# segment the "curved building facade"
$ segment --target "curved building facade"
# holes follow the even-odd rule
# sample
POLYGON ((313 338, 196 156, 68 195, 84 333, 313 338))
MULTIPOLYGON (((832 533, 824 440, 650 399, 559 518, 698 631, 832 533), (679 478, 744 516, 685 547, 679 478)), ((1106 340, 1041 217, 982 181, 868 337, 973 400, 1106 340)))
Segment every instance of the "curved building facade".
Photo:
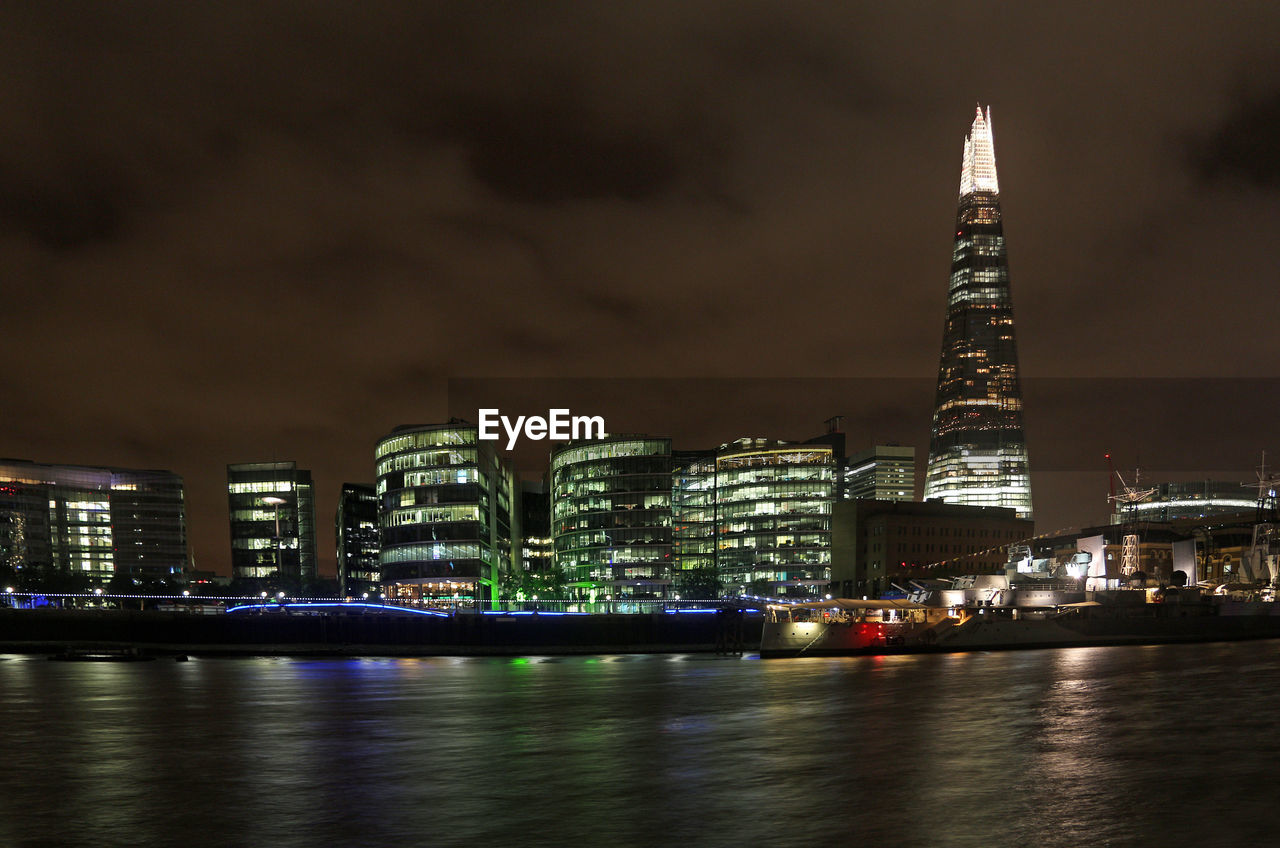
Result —
POLYGON ((491 441, 479 441, 476 425, 456 419, 446 424, 400 426, 378 442, 375 451, 380 543, 379 563, 382 585, 388 596, 406 599, 432 599, 453 598, 485 602, 496 600, 502 577, 511 569, 513 476, 510 466, 498 457, 491 441))
POLYGON ((728 592, 765 592, 776 595, 812 595, 831 581, 831 516, 836 490, 836 465, 831 446, 816 444, 791 444, 761 439, 740 439, 721 448, 716 458, 715 482, 717 567, 722 585, 728 592))
POLYGON ((555 565, 578 596, 654 597, 667 595, 671 582, 671 528, 672 460, 670 439, 620 436, 570 443, 554 450, 551 459, 551 525, 555 565))

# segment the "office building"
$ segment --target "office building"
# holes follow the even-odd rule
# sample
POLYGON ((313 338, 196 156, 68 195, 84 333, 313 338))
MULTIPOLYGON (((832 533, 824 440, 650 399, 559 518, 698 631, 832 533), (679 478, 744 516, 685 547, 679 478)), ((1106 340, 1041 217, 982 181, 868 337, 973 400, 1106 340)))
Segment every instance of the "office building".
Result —
POLYGON ((44 464, 3 458, 0 462, 0 567, 8 567, 18 574, 30 569, 80 575, 103 585, 119 575, 143 581, 181 581, 188 564, 183 478, 166 471, 44 464))
POLYGON ((434 600, 453 599, 483 603, 497 602, 504 578, 514 569, 513 497, 514 477, 510 464, 497 455, 493 441, 480 441, 476 425, 457 418, 443 424, 399 426, 376 444, 375 455, 381 548, 379 556, 382 586, 389 598, 434 600))
POLYGON ((744 437, 720 448, 715 457, 715 544, 719 579, 725 592, 783 596, 819 596, 830 581, 831 553, 831 511, 835 500, 836 466, 831 445, 790 443, 744 437))
POLYGON ((873 499, 891 501, 915 501, 915 447, 892 445, 876 445, 849 457, 845 468, 842 495, 845 500, 873 499))
POLYGON ((299 469, 294 461, 230 464, 227 471, 233 579, 272 582, 288 588, 298 588, 316 578, 316 544, 313 483, 310 471, 299 469))
POLYGON ((551 455, 551 530, 556 564, 575 597, 664 597, 671 587, 671 496, 672 456, 670 439, 639 436, 613 436, 592 440, 581 440, 557 447, 551 455))
POLYGON ((378 501, 374 485, 344 483, 341 488, 335 519, 337 574, 341 594, 345 597, 363 597, 366 593, 380 592, 378 501))
POLYGON ((1010 285, 990 116, 979 108, 965 143, 947 307, 923 499, 963 505, 1013 508, 1021 518, 1032 517, 1028 452, 1024 430, 1010 285))

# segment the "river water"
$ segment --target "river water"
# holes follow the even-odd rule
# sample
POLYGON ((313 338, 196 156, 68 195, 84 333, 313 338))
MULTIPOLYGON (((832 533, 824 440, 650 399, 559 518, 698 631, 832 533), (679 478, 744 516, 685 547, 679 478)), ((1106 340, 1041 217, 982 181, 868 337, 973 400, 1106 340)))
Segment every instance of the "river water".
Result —
POLYGON ((1216 645, 1090 648, 879 658, 763 660, 688 655, 501 659, 193 659, 186 663, 54 663, 41 656, 6 656, 0 665, 0 846, 628 845, 1147 845, 1277 845, 1274 780, 1280 762, 1280 641, 1216 645))

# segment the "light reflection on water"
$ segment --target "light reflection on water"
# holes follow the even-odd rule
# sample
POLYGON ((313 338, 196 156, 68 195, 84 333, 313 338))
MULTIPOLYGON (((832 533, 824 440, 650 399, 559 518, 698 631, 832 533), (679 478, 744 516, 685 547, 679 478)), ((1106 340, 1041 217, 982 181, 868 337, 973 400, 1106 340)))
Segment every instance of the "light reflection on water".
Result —
POLYGON ((426 845, 470 843, 647 845, 682 841, 700 845, 794 844, 856 838, 863 844, 989 845, 1266 844, 1272 842, 1270 783, 1278 746, 1270 722, 1280 706, 1280 641, 1223 645, 1110 648, 850 659, 742 660, 700 656, 538 657, 515 659, 195 659, 186 663, 51 663, 38 656, 0 660, 0 845, 426 845))

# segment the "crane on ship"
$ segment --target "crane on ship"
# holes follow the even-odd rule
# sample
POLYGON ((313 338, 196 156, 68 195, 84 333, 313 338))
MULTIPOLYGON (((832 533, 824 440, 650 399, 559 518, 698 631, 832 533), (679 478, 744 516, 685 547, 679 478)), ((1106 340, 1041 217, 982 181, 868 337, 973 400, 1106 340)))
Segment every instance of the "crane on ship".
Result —
POLYGON ((1156 488, 1140 489, 1140 468, 1135 467, 1134 486, 1129 486, 1114 465, 1110 452, 1105 455, 1109 470, 1110 492, 1108 500, 1114 504, 1120 517, 1123 531, 1122 543, 1121 572, 1126 578, 1139 571, 1140 542, 1138 532, 1138 507, 1156 492, 1156 488), (1117 493, 1116 480, 1120 481, 1121 491, 1117 493))

